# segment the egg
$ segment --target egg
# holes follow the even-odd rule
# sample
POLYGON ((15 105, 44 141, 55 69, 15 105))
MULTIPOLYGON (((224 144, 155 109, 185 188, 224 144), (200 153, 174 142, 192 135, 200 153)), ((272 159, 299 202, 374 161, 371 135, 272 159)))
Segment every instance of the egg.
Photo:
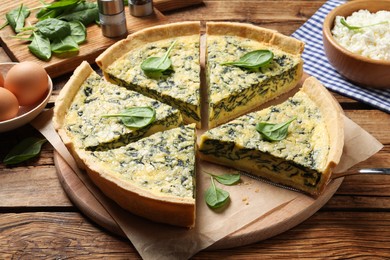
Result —
POLYGON ((12 67, 8 72, 5 77, 4 82, 4 87, 12 92, 18 100, 20 106, 28 106, 33 105, 37 103, 43 99, 48 89, 48 76, 45 70, 42 66, 37 63, 29 61, 25 61, 17 64, 12 67))
POLYGON ((8 120, 13 118, 17 115, 19 110, 19 106, 18 101, 16 97, 12 92, 5 88, 0 87, 0 121, 3 121, 8 120))

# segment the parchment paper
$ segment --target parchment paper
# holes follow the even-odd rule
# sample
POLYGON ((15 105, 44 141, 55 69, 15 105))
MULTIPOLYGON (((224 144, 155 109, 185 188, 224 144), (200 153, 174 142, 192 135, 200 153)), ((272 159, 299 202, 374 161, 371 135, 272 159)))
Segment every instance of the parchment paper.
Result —
MULTIPOLYGON (((217 241, 259 219, 265 217, 269 214, 284 207, 299 196, 307 196, 302 194, 280 188, 242 176, 240 185, 233 186, 222 186, 225 190, 229 191, 231 200, 228 206, 221 211, 212 211, 206 205, 203 198, 205 189, 210 185, 209 175, 203 173, 204 169, 216 173, 234 171, 202 162, 197 172, 197 212, 196 227, 191 230, 155 223, 126 212, 102 194, 96 187, 86 180, 87 176, 78 169, 73 159, 55 131, 51 123, 52 109, 44 112, 33 121, 32 125, 41 132, 68 163, 87 187, 118 224, 138 251, 143 259, 187 259, 203 249, 208 247, 217 241)), ((344 116, 345 128, 345 145, 340 165, 337 170, 341 172, 366 159, 380 150, 383 146, 372 136, 348 118, 344 116)))

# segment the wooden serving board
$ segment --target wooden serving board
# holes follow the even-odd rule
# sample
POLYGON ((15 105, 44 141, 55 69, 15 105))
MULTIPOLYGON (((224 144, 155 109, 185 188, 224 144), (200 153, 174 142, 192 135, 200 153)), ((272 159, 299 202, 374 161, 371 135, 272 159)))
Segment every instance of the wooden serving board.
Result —
MULTIPOLYGON (((286 205, 271 212, 267 216, 256 221, 235 232, 220 240, 209 248, 212 249, 231 248, 251 244, 271 237, 284 232, 299 224, 311 216, 318 210, 331 198, 343 181, 343 178, 339 178, 332 181, 321 196, 315 199, 303 194, 299 194, 294 200, 286 205)), ((89 178, 81 181, 77 175, 57 152, 54 152, 54 159, 59 179, 65 191, 73 203, 88 217, 93 221, 110 232, 121 236, 126 237, 120 228, 101 204, 96 199, 94 195, 88 190, 87 186, 94 185, 89 178), (84 184, 86 180, 88 183, 84 184)), ((260 191, 259 196, 262 196, 260 191)))
MULTIPOLYGON (((15 34, 9 25, 0 31, 0 43, 12 61, 18 62, 23 61, 34 61, 40 63, 51 77, 56 77, 72 71, 84 60, 88 61, 92 65, 96 57, 112 44, 119 40, 117 37, 116 39, 104 37, 99 26, 95 24, 87 27, 87 42, 80 45, 80 51, 75 55, 70 57, 62 58, 54 56, 48 61, 44 61, 40 60, 31 53, 27 47, 29 43, 18 39, 12 38, 15 34)), ((154 0, 154 14, 144 17, 138 18, 130 15, 128 6, 124 7, 126 15, 128 32, 129 34, 141 29, 152 26, 165 23, 168 21, 161 12, 173 10, 202 3, 202 0, 178 0, 154 0)), ((0 25, 6 21, 5 14, 9 11, 20 6, 22 3, 29 8, 39 7, 41 4, 39 0, 24 0, 20 1, 8 0, 2 0, 0 11, 0 25)), ((33 24, 36 22, 35 15, 37 11, 32 11, 27 21, 33 24)))

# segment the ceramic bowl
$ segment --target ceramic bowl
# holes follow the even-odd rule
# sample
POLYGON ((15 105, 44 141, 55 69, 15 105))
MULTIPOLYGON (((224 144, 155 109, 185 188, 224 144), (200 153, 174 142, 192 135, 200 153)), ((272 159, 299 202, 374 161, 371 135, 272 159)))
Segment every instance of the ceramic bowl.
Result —
MULTIPOLYGON (((19 111, 17 116, 11 119, 0 122, 0 133, 12 130, 22 126, 28 123, 32 120, 44 109, 50 98, 52 93, 53 87, 52 80, 48 75, 48 87, 46 95, 44 99, 39 103, 32 106, 20 106, 19 111)), ((8 62, 4 63, 0 63, 0 71, 4 77, 10 68, 16 64, 18 64, 14 62, 8 62)))
POLYGON ((381 10, 390 11, 390 0, 358 0, 356 1, 350 1, 333 9, 326 17, 323 24, 323 42, 326 55, 329 61, 338 72, 350 81, 360 86, 378 88, 390 88, 390 61, 376 60, 356 54, 346 49, 336 42, 330 31, 333 29, 336 16, 340 16, 347 17, 356 11, 361 10, 367 10, 373 13, 381 10))

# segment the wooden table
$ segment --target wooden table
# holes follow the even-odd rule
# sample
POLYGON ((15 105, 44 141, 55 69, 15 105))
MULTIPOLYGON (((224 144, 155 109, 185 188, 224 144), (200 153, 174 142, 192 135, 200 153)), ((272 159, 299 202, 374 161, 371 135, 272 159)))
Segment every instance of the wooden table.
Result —
MULTIPOLYGON (((53 158, 53 147, 47 143, 38 157, 15 167, 6 167, 0 163, 0 259, 79 258, 139 259, 139 255, 129 241, 112 234, 93 223, 70 202, 62 188, 57 176, 53 158)), ((346 177, 342 185, 330 201, 319 211, 303 223, 280 235, 254 244, 232 249, 203 251, 194 256, 194 259, 244 258, 249 259, 259 258, 263 259, 330 258, 344 258, 359 257, 371 259, 376 258, 390 258, 390 176, 355 175, 346 177)), ((299 28, 325 1, 313 0, 290 1, 286 0, 243 1, 205 0, 203 5, 163 14, 173 21, 191 20, 212 21, 210 20, 250 22, 265 27, 275 29, 285 34, 289 35, 299 28)), ((346 115, 378 139, 385 147, 378 153, 369 159, 355 166, 351 171, 365 167, 390 167, 390 115, 358 102, 335 94, 345 111, 346 115)), ((9 148, 25 137, 40 134, 28 125, 10 132, 0 134, 0 160, 3 159, 9 148)), ((54 79, 55 90, 48 106, 52 106, 59 91, 70 75, 65 75, 54 79)), ((8 56, 0 49, 0 61, 9 61, 8 56)))

